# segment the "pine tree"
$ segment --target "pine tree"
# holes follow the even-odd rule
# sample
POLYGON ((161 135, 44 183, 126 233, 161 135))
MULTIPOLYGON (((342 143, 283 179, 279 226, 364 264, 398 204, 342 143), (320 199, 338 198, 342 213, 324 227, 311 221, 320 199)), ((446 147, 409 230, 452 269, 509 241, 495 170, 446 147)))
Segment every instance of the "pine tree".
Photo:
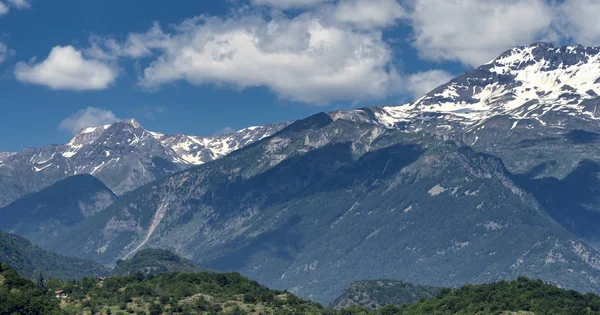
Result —
POLYGON ((37 286, 41 289, 45 289, 46 287, 46 281, 43 276, 41 272, 40 271, 38 279, 36 283, 37 286))

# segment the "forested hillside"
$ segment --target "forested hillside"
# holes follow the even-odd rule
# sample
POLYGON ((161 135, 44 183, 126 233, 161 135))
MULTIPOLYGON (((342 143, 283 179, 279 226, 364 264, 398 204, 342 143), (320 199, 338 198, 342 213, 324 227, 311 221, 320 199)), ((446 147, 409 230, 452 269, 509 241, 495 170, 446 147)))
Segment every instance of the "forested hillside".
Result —
POLYGON ((208 269, 198 266, 186 259, 176 255, 168 250, 156 249, 145 249, 136 253, 131 259, 123 260, 118 260, 115 267, 111 272, 111 276, 126 276, 138 273, 146 274, 156 274, 170 272, 200 272, 209 271, 208 269))
POLYGON ((49 252, 44 250, 22 237, 8 233, 0 232, 0 261, 19 272, 23 276, 30 279, 37 279, 40 273, 46 278, 79 279, 88 276, 100 276, 108 274, 108 269, 101 265, 87 260, 69 257, 49 252))
POLYGON ((396 280, 383 279, 379 280, 357 281, 350 284, 335 301, 330 304, 331 308, 338 309, 360 306, 365 306, 372 309, 377 309, 387 305, 403 305, 412 303, 426 297, 435 297, 437 293, 440 289, 435 287, 417 285, 402 281, 396 280))
POLYGON ((327 309, 318 304, 301 299, 286 291, 271 290, 236 273, 174 273, 144 276, 140 273, 125 277, 100 278, 88 277, 78 281, 63 282, 57 279, 40 279, 34 282, 25 279, 5 264, 0 264, 0 314, 195 314, 311 314, 334 315, 396 315, 449 314, 479 315, 492 314, 534 314, 538 315, 571 314, 600 314, 600 297, 591 293, 583 294, 558 288, 540 281, 522 277, 514 281, 480 285, 469 285, 456 289, 441 289, 436 298, 424 298, 410 305, 400 306, 389 305, 375 311, 364 306, 340 310, 327 309), (62 294, 59 299, 55 292, 62 294))

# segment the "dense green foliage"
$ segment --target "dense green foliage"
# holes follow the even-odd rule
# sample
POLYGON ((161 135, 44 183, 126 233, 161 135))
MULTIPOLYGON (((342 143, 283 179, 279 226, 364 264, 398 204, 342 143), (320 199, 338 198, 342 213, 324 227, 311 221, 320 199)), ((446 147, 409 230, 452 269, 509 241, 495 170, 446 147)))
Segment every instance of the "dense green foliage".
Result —
POLYGON ((300 299, 289 293, 282 291, 271 290, 236 273, 171 273, 156 275, 147 275, 137 274, 132 276, 108 278, 102 281, 92 278, 85 278, 79 283, 71 281, 52 288, 65 290, 69 296, 64 310, 72 314, 104 312, 108 308, 111 313, 120 312, 152 314, 172 313, 183 314, 225 313, 234 314, 260 313, 275 314, 322 314, 325 310, 320 305, 300 299))
POLYGON ((425 297, 435 297, 439 289, 434 287, 417 285, 402 281, 384 279, 386 280, 374 280, 358 281, 354 282, 347 288, 343 292, 330 306, 335 309, 340 309, 358 306, 364 306, 375 309, 388 305, 403 305, 415 302, 425 297))
POLYGON ((585 294, 570 290, 564 290, 552 285, 546 284, 539 280, 531 280, 520 276, 516 281, 509 282, 505 281, 490 284, 478 285, 467 285, 455 290, 442 289, 435 299, 425 299, 418 302, 401 308, 389 307, 384 310, 389 314, 498 314, 508 311, 528 311, 537 315, 546 314, 556 315, 561 314, 600 314, 600 296, 591 293, 585 294))
POLYGON ((48 252, 33 244, 27 240, 19 236, 8 233, 0 232, 0 260, 19 272, 23 276, 30 279, 37 277, 40 273, 45 277, 50 278, 73 279, 81 278, 85 276, 96 275, 105 275, 109 271, 101 265, 87 260, 72 258, 48 252))
POLYGON ((116 276, 123 276, 132 275, 137 273, 148 274, 155 274, 171 272, 202 272, 209 271, 208 269, 200 267, 190 261, 175 254, 167 250, 157 249, 145 249, 136 253, 131 259, 125 260, 118 260, 115 267, 111 272, 111 275, 116 276))
POLYGON ((189 260, 176 255, 168 250, 160 249, 145 249, 136 253, 131 259, 123 260, 118 260, 116 267, 109 273, 113 276, 127 276, 139 273, 146 275, 149 274, 155 274, 171 272, 206 272, 210 270, 196 265, 189 260))
POLYGON ((211 314, 215 313, 236 314, 313 314, 336 315, 364 315, 477 314, 534 314, 538 315, 553 314, 600 314, 600 297, 591 293, 583 294, 558 288, 540 281, 521 277, 515 281, 478 285, 467 285, 457 289, 440 289, 436 298, 423 298, 419 301, 405 306, 389 305, 377 310, 372 310, 367 307, 357 307, 338 310, 326 309, 317 304, 300 299, 289 293, 282 291, 271 290, 236 273, 174 273, 155 276, 138 274, 126 277, 109 278, 100 283, 94 278, 85 278, 81 283, 69 282, 57 286, 68 292, 67 306, 62 309, 69 314, 92 313, 109 309, 111 313, 121 312, 153 314, 211 314))
POLYGON ((364 315, 477 314, 534 314, 538 315, 553 314, 600 314, 600 296, 561 289, 538 280, 521 277, 515 281, 478 285, 467 285, 457 289, 440 289, 435 298, 423 298, 417 302, 403 306, 389 305, 373 311, 367 307, 356 307, 339 310, 327 309, 318 304, 301 299, 288 292, 269 289, 236 273, 174 273, 155 275, 144 275, 140 273, 131 276, 102 279, 89 277, 81 280, 64 282, 57 279, 44 280, 41 276, 37 282, 28 281, 4 264, 0 264, 0 314, 185 314, 311 314, 334 315, 364 315), (64 290, 68 296, 60 301, 53 294, 55 290, 64 290))
POLYGON ((30 314, 34 315, 41 314, 60 314, 59 302, 45 287, 42 283, 35 284, 31 281, 26 280, 13 269, 8 269, 8 265, 0 264, 0 314, 18 314, 25 315, 30 314))

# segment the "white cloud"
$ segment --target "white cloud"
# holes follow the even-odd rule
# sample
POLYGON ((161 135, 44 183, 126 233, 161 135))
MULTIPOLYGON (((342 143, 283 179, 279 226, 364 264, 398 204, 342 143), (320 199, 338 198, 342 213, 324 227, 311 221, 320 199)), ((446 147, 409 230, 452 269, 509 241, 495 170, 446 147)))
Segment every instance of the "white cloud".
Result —
POLYGON ((454 76, 447 72, 442 70, 428 70, 430 71, 419 72, 408 76, 407 81, 406 89, 410 92, 412 96, 416 98, 424 95, 431 91, 437 87, 450 81, 454 76))
POLYGON ((0 2, 0 16, 8 14, 9 10, 8 6, 2 2, 0 2))
POLYGON ((337 100, 362 100, 381 99, 393 92, 400 77, 391 63, 391 50, 379 32, 362 32, 342 24, 328 24, 312 13, 305 13, 291 18, 283 16, 268 17, 258 14, 231 17, 226 19, 214 17, 190 19, 177 26, 173 33, 165 33, 156 25, 146 34, 132 34, 127 42, 111 51, 123 51, 123 47, 143 47, 135 50, 144 52, 151 50, 158 55, 144 71, 139 83, 143 86, 153 88, 176 81, 186 81, 194 85, 211 84, 230 86, 239 89, 254 87, 267 87, 283 98, 302 102, 323 104, 337 100), (131 43, 132 38, 140 41, 136 46, 131 43))
POLYGON ((118 75, 118 71, 112 67, 100 61, 92 59, 86 59, 81 52, 70 46, 56 46, 52 50, 46 60, 38 63, 34 60, 30 63, 20 62, 16 65, 14 72, 17 79, 22 82, 43 85, 55 90, 97 90, 104 89, 114 82, 118 75))
POLYGON ((600 15, 600 2, 596 0, 566 0, 558 7, 559 19, 557 22, 559 24, 559 28, 564 32, 563 35, 574 40, 577 43, 588 46, 595 46, 600 45, 600 24, 597 20, 600 15))
POLYGON ((164 46, 168 41, 168 34, 164 34, 159 24, 154 23, 148 32, 144 33, 132 33, 128 35, 127 39, 124 43, 120 43, 114 38, 107 39, 96 36, 90 37, 90 47, 84 51, 86 55, 99 60, 115 60, 121 57, 125 57, 138 58, 148 56, 152 54, 152 49, 161 48, 167 48, 164 46))
POLYGON ((541 39, 551 36, 551 25, 553 17, 553 9, 545 0, 456 0, 450 1, 428 0, 420 0, 415 2, 411 15, 411 22, 415 36, 414 45, 422 58, 435 61, 450 60, 457 60, 466 65, 477 66, 492 59, 505 50, 518 45, 526 45, 541 39))
POLYGON ((31 7, 29 0, 7 0, 5 1, 0 1, 0 16, 8 14, 10 10, 10 7, 13 7, 17 9, 26 9, 31 7))
POLYGON ((76 112, 69 117, 62 120, 59 126, 60 129, 70 132, 72 134, 76 134, 85 127, 94 127, 112 124, 120 120, 116 116, 112 111, 93 107, 87 107, 76 112))
POLYGON ((0 42, 0 63, 2 63, 7 59, 15 54, 14 50, 9 49, 4 43, 0 42))
POLYGON ((335 8, 333 14, 334 18, 338 21, 352 24, 358 27, 367 29, 374 28, 388 27, 395 24, 397 20, 407 16, 405 9, 395 0, 342 0, 335 8))
POLYGON ((31 5, 30 4, 28 0, 8 0, 8 3, 18 9, 23 9, 30 8, 31 5))
POLYGON ((274 8, 283 9, 293 9, 313 7, 329 1, 331 0, 252 0, 251 2, 256 5, 262 5, 269 6, 274 8))

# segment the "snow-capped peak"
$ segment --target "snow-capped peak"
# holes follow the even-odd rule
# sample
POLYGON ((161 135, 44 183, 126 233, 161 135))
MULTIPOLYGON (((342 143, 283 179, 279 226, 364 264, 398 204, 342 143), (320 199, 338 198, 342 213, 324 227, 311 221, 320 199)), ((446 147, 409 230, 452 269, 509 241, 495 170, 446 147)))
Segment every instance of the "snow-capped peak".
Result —
MULTIPOLYGON (((61 155, 66 158, 71 158, 87 145, 91 145, 103 136, 105 132, 110 131, 110 138, 116 137, 114 133, 129 129, 128 133, 124 138, 124 142, 130 145, 142 145, 144 139, 149 138, 155 139, 167 150, 172 150, 177 163, 193 165, 199 165, 226 155, 233 151, 270 135, 284 127, 287 123, 263 126, 254 126, 245 128, 236 132, 208 137, 192 136, 180 134, 171 135, 145 130, 136 119, 130 118, 110 125, 84 128, 65 145, 61 155)), ((107 145, 106 141, 111 142, 112 140, 103 138, 103 145, 107 145)))
POLYGON ((542 42, 527 46, 517 47, 503 53, 499 57, 472 71, 462 75, 439 87, 413 102, 405 105, 384 107, 376 115, 382 124, 392 127, 400 122, 410 121, 429 113, 444 115, 446 119, 464 124, 472 124, 495 115, 502 114, 508 115, 516 119, 536 119, 542 121, 545 114, 554 111, 561 111, 570 115, 583 115, 595 118, 593 113, 587 111, 581 103, 587 99, 597 98, 600 93, 600 47, 567 46, 555 47, 551 44, 542 42))

